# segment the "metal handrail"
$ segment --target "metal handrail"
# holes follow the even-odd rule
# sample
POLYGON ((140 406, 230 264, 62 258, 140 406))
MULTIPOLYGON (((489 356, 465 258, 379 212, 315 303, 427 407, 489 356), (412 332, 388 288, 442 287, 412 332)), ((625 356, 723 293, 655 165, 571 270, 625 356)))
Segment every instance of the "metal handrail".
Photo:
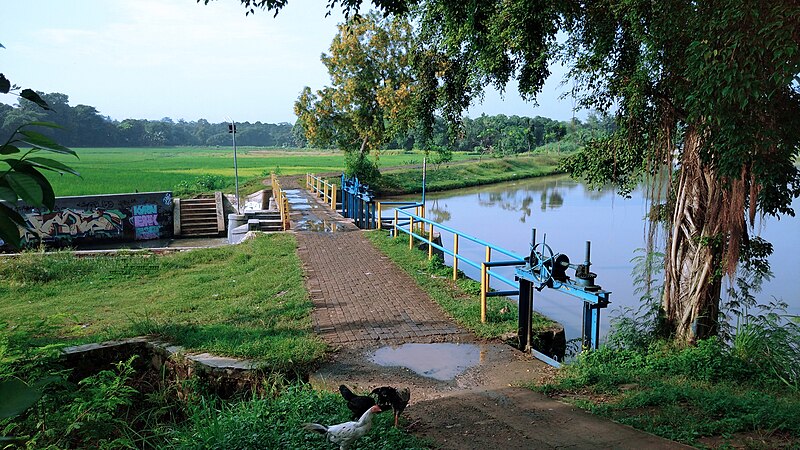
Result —
POLYGON ((288 200, 278 181, 276 174, 272 173, 271 176, 271 182, 273 197, 275 200, 278 207, 281 219, 281 223, 283 231, 290 229, 289 211, 288 200))
POLYGON ((337 195, 338 187, 336 184, 328 182, 328 181, 311 173, 306 173, 306 188, 313 194, 322 198, 324 203, 328 204, 334 211, 337 210, 337 195))
MULTIPOLYGON (((486 323, 486 312, 487 298, 495 296, 506 296, 519 294, 519 283, 491 270, 492 267, 515 266, 525 264, 524 258, 509 250, 504 249, 488 242, 421 216, 405 210, 413 206, 420 207, 419 203, 401 208, 396 208, 393 223, 394 237, 398 237, 400 232, 409 234, 409 248, 413 248, 413 242, 415 238, 428 244, 429 259, 432 258, 433 248, 453 257, 453 279, 456 280, 458 276, 458 266, 459 260, 481 271, 481 321, 486 323), (485 247, 486 251, 485 261, 477 262, 459 254, 459 241, 460 237, 485 247), (433 235, 434 226, 451 233, 454 237, 453 247, 452 251, 445 247, 434 242, 433 235), (503 291, 493 291, 489 285, 492 277, 515 289, 503 291), (492 250, 513 259, 500 261, 491 261, 492 250), (400 220, 400 214, 407 218, 406 222, 400 220), (427 237, 422 234, 426 231, 424 226, 427 225, 427 237)), ((409 202, 381 202, 385 204, 403 204, 409 202)))

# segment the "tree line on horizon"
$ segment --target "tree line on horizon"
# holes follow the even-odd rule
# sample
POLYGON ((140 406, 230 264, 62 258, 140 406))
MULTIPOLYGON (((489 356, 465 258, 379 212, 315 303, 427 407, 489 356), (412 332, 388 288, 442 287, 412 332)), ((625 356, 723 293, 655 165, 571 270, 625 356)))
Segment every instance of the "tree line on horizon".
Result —
MULTIPOLYGON (((32 122, 56 122, 63 128, 44 131, 52 138, 67 147, 152 147, 175 146, 227 146, 233 143, 226 122, 212 123, 205 119, 194 121, 176 120, 166 117, 159 120, 135 119, 115 120, 100 113, 95 107, 81 104, 71 107, 68 95, 60 93, 39 93, 52 109, 45 110, 30 102, 22 102, 13 106, 0 103, 0 139, 5 140, 20 125, 32 122)), ((593 136, 613 129, 613 119, 592 114, 585 120, 560 121, 544 117, 507 116, 502 115, 482 115, 473 119, 465 117, 461 133, 453 142, 449 139, 446 122, 440 118, 436 120, 431 145, 450 148, 454 151, 500 154, 505 155, 531 151, 535 148, 564 141, 563 150, 574 150, 578 144, 593 136)), ((298 148, 309 147, 301 125, 284 122, 275 124, 258 122, 237 122, 236 143, 242 146, 298 148)), ((385 148, 411 150, 417 148, 421 141, 414 130, 395 138, 385 148)))

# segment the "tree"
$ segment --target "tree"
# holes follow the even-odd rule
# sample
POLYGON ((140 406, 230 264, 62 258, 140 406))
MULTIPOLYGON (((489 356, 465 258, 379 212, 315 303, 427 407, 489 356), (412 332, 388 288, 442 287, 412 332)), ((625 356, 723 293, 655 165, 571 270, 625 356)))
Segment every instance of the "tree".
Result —
POLYGON ((385 144, 410 128, 412 121, 412 101, 414 82, 410 67, 411 29, 409 22, 403 18, 381 19, 376 13, 361 17, 355 17, 338 26, 339 32, 331 44, 329 54, 323 54, 321 58, 331 77, 331 86, 314 92, 308 87, 304 88, 295 105, 294 110, 310 144, 322 146, 334 145, 346 153, 346 169, 349 175, 355 175, 369 184, 379 176, 375 162, 368 159, 368 154, 376 152, 385 144))
MULTIPOLYGON (((512 77, 517 80, 521 96, 531 100, 541 91, 552 61, 559 58, 569 66, 579 104, 602 112, 615 111, 617 128, 611 136, 595 141, 565 165, 570 172, 595 184, 614 182, 624 193, 644 179, 649 180, 651 194, 666 225, 665 287, 662 302, 664 330, 681 342, 690 343, 716 333, 720 301, 721 277, 734 272, 741 253, 749 254, 748 220, 751 227, 757 214, 794 214, 790 201, 800 195, 800 172, 795 164, 800 146, 800 6, 797 0, 767 3, 760 0, 664 0, 659 2, 620 0, 597 2, 548 2, 529 0, 451 2, 447 0, 377 0, 375 6, 387 13, 399 13, 412 4, 423 34, 424 50, 440 60, 434 70, 420 70, 419 85, 440 88, 423 90, 430 95, 424 103, 430 125, 436 108, 444 107, 445 117, 453 122, 488 83, 503 89, 512 77), (568 39, 562 46, 555 37, 560 30, 568 39)), ((287 1, 242 1, 243 5, 279 10, 287 1)), ((359 0, 344 2, 348 12, 359 0)))
POLYGON ((556 54, 571 67, 570 75, 582 89, 575 93, 582 106, 605 111, 616 109, 617 130, 609 137, 596 141, 565 165, 573 175, 582 176, 595 185, 613 181, 625 193, 646 177, 651 183, 652 199, 664 204, 667 229, 665 290, 662 301, 665 330, 682 342, 692 342, 716 333, 722 275, 734 272, 741 249, 749 244, 744 211, 749 211, 750 225, 757 214, 793 214, 790 201, 800 194, 800 174, 794 165, 800 142, 800 99, 798 73, 800 69, 800 7, 797 2, 766 2, 748 0, 633 2, 625 0, 556 3, 515 0, 501 3, 478 1, 465 8, 445 1, 424 2, 421 22, 430 42, 476 76, 461 81, 451 89, 470 92, 474 83, 504 85, 512 77, 517 79, 524 98, 537 95, 548 73, 548 63, 556 54), (564 46, 557 45, 556 32, 560 29, 569 35, 564 46), (658 196, 668 186, 666 199, 658 196))

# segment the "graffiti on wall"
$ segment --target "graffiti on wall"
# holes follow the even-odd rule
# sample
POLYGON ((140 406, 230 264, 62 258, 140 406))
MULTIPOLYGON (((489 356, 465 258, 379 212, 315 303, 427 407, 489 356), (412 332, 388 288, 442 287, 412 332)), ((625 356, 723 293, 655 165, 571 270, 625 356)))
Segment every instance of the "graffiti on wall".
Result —
POLYGON ((158 239, 160 235, 160 227, 158 223, 158 216, 157 205, 153 204, 147 204, 143 205, 136 205, 132 207, 132 218, 136 240, 158 239))
POLYGON ((125 214, 117 210, 108 210, 98 209, 88 211, 68 208, 44 214, 26 214, 25 217, 30 229, 23 231, 23 243, 43 241, 43 242, 53 242, 58 240, 88 237, 97 238, 117 238, 122 236, 123 230, 123 221, 125 214))
POLYGON ((17 210, 26 220, 29 230, 21 230, 23 244, 29 246, 41 243, 58 246, 65 245, 73 245, 93 241, 130 241, 168 238, 172 236, 173 228, 172 194, 168 191, 147 193, 119 194, 72 197, 58 197, 52 211, 42 210, 26 205, 21 201, 17 206, 17 210))

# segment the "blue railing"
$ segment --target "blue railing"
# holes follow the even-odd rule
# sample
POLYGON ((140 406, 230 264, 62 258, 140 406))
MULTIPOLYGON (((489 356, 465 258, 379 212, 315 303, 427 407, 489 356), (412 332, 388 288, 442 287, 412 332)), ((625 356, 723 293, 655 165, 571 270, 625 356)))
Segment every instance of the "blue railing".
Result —
MULTIPOLYGON (((396 238, 402 233, 409 235, 409 248, 413 248, 414 238, 428 245, 429 258, 433 256, 434 248, 453 258, 453 280, 457 279, 459 261, 481 271, 480 279, 481 285, 481 321, 486 322, 486 307, 488 297, 499 296, 513 296, 519 294, 519 282, 493 270, 493 268, 524 265, 525 261, 522 257, 512 252, 475 237, 425 218, 423 215, 411 213, 406 209, 415 208, 424 210, 424 206, 419 203, 405 202, 380 202, 377 210, 382 211, 383 205, 403 205, 395 209, 392 225, 393 234, 396 238), (459 243, 463 239, 485 248, 485 259, 481 261, 476 261, 465 256, 459 252, 459 243), (445 231, 453 235, 453 244, 451 248, 446 247, 442 240, 440 244, 434 241, 434 230, 445 231), (493 278, 512 288, 507 290, 493 290, 490 285, 493 278), (492 261, 492 252, 504 255, 510 259, 492 261)), ((385 219, 381 218, 380 223, 385 219)))

